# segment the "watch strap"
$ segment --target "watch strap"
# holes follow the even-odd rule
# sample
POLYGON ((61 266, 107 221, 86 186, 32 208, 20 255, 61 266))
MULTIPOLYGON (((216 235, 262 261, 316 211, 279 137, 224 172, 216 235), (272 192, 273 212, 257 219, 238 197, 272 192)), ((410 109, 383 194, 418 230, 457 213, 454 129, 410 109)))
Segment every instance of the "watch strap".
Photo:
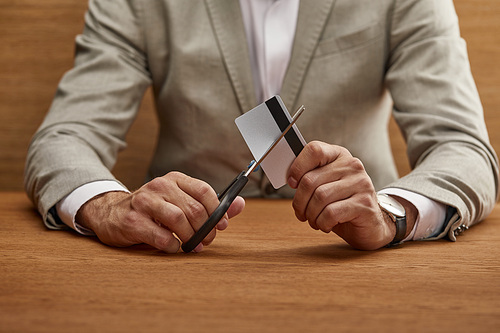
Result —
POLYGON ((395 221, 396 231, 395 237, 393 239, 388 245, 389 246, 394 246, 400 244, 404 240, 406 233, 407 225, 406 221, 406 217, 396 217, 395 221))

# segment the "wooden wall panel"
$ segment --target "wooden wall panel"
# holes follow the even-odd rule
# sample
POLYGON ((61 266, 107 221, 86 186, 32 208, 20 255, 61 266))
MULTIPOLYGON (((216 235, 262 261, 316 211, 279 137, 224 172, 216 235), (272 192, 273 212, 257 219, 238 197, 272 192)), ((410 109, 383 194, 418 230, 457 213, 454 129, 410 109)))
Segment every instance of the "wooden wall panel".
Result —
MULTIPOLYGON (((0 190, 22 190, 23 171, 27 147, 32 136, 49 107, 59 79, 72 65, 74 37, 80 32, 83 26, 83 15, 87 7, 87 0, 0 0, 0 184, 0 190)), ((500 152, 500 118, 497 109, 500 104, 500 2, 496 0, 456 0, 455 3, 460 20, 462 33, 468 44, 472 68, 485 109, 485 117, 494 148, 500 152)), ((142 182, 155 145, 157 126, 150 92, 145 99, 137 120, 128 136, 128 148, 120 154, 119 159, 114 171, 118 178, 123 180, 126 185, 133 189, 138 187, 142 182)), ((400 174, 407 174, 409 168, 405 153, 405 144, 392 121, 390 127, 393 149, 400 174)))
MULTIPOLYGON (((74 50, 74 38, 83 29, 83 16, 87 6, 87 0, 0 0, 0 141, 0 190, 21 190, 23 186, 23 173, 26 151, 32 136, 40 124, 50 105, 59 80, 66 71, 72 67, 74 50)), ((142 183, 154 147, 157 130, 156 119, 154 115, 151 94, 147 93, 136 123, 132 127, 128 136, 128 149, 121 153, 114 172, 121 179, 131 188, 136 188, 142 183)))

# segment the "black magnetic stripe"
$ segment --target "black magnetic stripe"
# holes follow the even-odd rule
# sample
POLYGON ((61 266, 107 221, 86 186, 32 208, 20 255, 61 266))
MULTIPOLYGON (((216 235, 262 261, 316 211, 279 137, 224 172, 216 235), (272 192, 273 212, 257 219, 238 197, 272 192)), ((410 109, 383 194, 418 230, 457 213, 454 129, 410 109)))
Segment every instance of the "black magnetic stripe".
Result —
MULTIPOLYGON (((273 97, 265 102, 273 117, 276 123, 282 132, 285 130, 290 123, 285 114, 285 113, 276 97, 273 97)), ((295 155, 297 157, 304 147, 293 128, 285 134, 285 138, 295 155)))

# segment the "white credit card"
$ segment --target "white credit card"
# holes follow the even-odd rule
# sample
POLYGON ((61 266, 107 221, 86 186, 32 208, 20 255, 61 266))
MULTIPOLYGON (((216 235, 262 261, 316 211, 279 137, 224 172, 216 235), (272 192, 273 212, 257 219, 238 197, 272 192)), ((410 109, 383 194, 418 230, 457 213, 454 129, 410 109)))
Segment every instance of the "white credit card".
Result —
MULTIPOLYGON (((234 120, 252 154, 255 160, 259 160, 267 150, 282 133, 290 123, 292 119, 283 102, 280 96, 273 96, 268 100, 242 115, 234 120)), ((306 142, 295 123, 287 134, 280 141, 261 164, 262 169, 275 189, 278 189, 287 183, 286 174, 291 164, 306 144, 306 142)))

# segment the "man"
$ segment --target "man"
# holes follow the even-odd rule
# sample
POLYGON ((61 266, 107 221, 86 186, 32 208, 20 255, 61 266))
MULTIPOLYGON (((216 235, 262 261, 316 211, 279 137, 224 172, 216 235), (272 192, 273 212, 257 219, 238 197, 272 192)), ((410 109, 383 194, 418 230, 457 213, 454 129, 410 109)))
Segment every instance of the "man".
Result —
MULTIPOLYGON (((105 243, 120 247, 143 242, 168 252, 177 252, 180 241, 189 239, 219 203, 213 188, 221 189, 249 158, 233 119, 274 94, 279 94, 290 109, 305 104, 308 110, 300 120, 301 133, 310 141, 288 170, 288 187, 273 192, 263 174, 253 174, 242 195, 247 196, 292 197, 297 218, 324 232, 334 231, 355 248, 371 250, 409 240, 448 238, 454 240, 457 233, 482 220, 492 209, 498 193, 498 160, 488 141, 480 101, 471 76, 465 46, 460 36, 452 1, 393 0, 242 1, 91 0, 83 34, 77 38, 75 67, 63 77, 50 111, 31 143, 26 166, 26 189, 50 229, 69 225, 84 234, 95 234, 105 243), (150 182, 131 194, 110 173, 145 89, 152 84, 160 123, 158 144, 149 173, 150 182), (387 123, 391 110, 407 141, 409 158, 414 171, 398 180, 389 145, 387 123)), ((228 219, 243 210, 244 201, 239 197, 217 227, 224 230, 228 219)), ((216 235, 213 231, 195 251, 210 243, 216 235)))

